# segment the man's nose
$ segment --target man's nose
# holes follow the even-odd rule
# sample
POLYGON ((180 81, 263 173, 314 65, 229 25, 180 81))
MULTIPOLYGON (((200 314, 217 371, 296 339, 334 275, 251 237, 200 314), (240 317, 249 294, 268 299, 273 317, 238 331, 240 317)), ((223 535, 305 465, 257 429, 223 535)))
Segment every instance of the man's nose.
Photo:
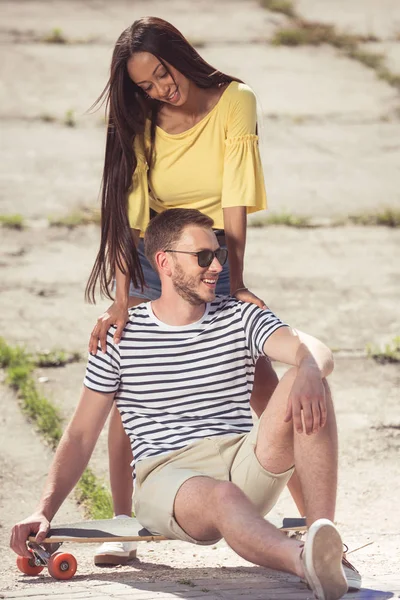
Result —
POLYGON ((215 255, 210 266, 210 269, 215 272, 220 273, 223 269, 223 267, 215 255))

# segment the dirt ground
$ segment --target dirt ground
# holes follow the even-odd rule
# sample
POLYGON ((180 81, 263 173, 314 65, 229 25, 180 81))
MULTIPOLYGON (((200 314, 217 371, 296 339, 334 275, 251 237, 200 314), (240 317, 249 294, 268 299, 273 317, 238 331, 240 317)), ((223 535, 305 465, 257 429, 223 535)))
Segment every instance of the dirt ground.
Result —
MULTIPOLYGON (((83 303, 83 290, 98 246, 99 230, 95 225, 69 230, 48 227, 48 215, 63 215, 80 206, 93 207, 97 202, 104 146, 104 124, 100 114, 84 114, 105 85, 112 46, 120 31, 138 17, 148 13, 167 18, 200 46, 199 51, 213 64, 250 82, 259 99, 262 156, 272 212, 288 211, 324 219, 400 207, 399 93, 365 67, 338 54, 333 48, 272 48, 265 41, 286 19, 249 0, 144 2, 69 1, 0 1, 1 20, 0 37, 4 59, 0 64, 0 117, 2 128, 0 172, 0 214, 22 213, 29 225, 24 231, 0 230, 0 335, 12 344, 23 343, 30 351, 60 348, 85 354, 89 331, 107 302, 102 301, 95 307, 83 303), (51 45, 37 41, 57 26, 73 44, 51 45), (66 112, 73 110, 76 127, 65 126, 66 112), (48 115, 56 121, 43 122, 48 115)), ((400 489, 399 364, 378 364, 366 356, 366 344, 382 345, 400 334, 399 267, 400 234, 398 229, 351 226, 300 230, 285 227, 249 228, 246 261, 246 282, 282 319, 323 339, 335 350, 336 367, 331 379, 340 433, 340 474, 337 521, 349 550, 371 543, 351 556, 364 578, 393 593, 369 598, 393 597, 399 591, 400 517, 397 508, 400 489)), ((22 415, 15 397, 0 381, 0 552, 0 591, 9 594, 26 591, 26 597, 33 595, 34 583, 44 582, 42 576, 27 581, 15 569, 15 557, 8 548, 10 526, 33 511, 53 455, 22 415)), ((92 547, 84 546, 76 549, 80 562, 80 585, 86 575, 98 581, 175 581, 208 577, 246 581, 250 599, 263 570, 250 566, 222 543, 213 549, 174 543, 168 546, 149 544, 140 549, 140 563, 99 574, 92 565, 92 547)), ((399 48, 400 14, 398 4, 387 0, 378 3, 349 0, 339 3, 302 0, 297 4, 304 17, 330 22, 354 32, 375 32, 383 42, 399 48)), ((68 419, 78 398, 85 366, 85 360, 64 368, 37 371, 37 377, 47 377, 42 389, 68 419)), ((102 433, 90 465, 100 477, 107 478, 106 430, 102 433)), ((71 497, 57 517, 57 521, 79 520, 83 515, 71 497)), ((297 516, 287 492, 274 511, 274 516, 297 516)), ((48 582, 46 594, 55 593, 58 584, 48 582)))

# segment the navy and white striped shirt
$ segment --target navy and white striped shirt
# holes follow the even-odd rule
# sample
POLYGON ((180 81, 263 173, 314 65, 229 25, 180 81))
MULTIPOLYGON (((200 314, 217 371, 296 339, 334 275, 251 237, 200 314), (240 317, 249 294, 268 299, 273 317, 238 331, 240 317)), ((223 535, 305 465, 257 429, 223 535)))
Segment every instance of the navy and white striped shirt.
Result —
POLYGON ((158 320, 152 312, 151 303, 143 303, 129 310, 129 319, 119 346, 113 343, 114 326, 108 331, 106 355, 101 352, 89 357, 84 385, 93 390, 104 393, 116 392, 115 398, 125 430, 130 439, 134 461, 174 451, 204 437, 248 432, 253 427, 249 401, 253 387, 255 363, 258 357, 263 354, 263 345, 270 335, 285 324, 269 310, 262 310, 253 304, 243 303, 231 297, 218 297, 206 306, 205 313, 199 321, 183 326, 170 326, 158 320))

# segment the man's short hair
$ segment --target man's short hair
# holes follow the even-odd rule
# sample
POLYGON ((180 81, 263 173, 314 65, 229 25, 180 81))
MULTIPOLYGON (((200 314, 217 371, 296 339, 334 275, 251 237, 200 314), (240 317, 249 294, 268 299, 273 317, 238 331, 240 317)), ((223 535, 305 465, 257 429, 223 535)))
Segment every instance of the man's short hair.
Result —
POLYGON ((215 222, 209 217, 196 209, 173 208, 165 211, 152 218, 146 230, 144 238, 144 248, 145 254, 154 269, 157 270, 155 259, 156 252, 172 249, 179 240, 185 228, 189 226, 198 226, 204 228, 211 229, 215 222))

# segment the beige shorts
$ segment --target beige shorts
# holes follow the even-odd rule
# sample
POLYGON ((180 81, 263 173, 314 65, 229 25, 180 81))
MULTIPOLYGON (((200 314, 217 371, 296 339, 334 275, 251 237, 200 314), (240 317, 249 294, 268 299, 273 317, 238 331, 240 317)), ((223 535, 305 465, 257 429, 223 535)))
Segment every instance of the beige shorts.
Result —
POLYGON ((151 532, 160 534, 172 539, 177 539, 203 545, 215 544, 217 540, 202 542, 191 538, 178 524, 174 517, 174 501, 179 489, 186 480, 198 476, 206 476, 222 481, 230 481, 237 485, 252 502, 262 516, 266 515, 272 508, 292 475, 294 467, 283 473, 277 474, 269 472, 262 467, 255 454, 258 429, 258 422, 248 434, 233 434, 204 438, 176 451, 139 461, 136 466, 135 492, 133 497, 135 514, 140 523, 151 532))

